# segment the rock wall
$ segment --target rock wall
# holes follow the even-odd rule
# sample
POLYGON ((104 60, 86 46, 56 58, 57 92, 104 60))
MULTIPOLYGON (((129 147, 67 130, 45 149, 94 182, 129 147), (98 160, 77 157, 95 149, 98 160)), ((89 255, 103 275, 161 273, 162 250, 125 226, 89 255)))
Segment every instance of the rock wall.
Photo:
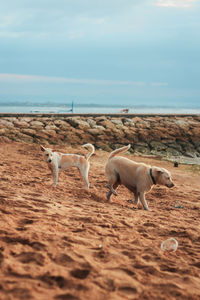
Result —
POLYGON ((0 114, 0 142, 18 141, 30 143, 55 144, 80 145, 87 142, 93 143, 97 148, 101 148, 109 151, 117 147, 130 143, 132 146, 132 151, 144 154, 152 154, 166 156, 176 156, 183 155, 191 157, 200 157, 200 116, 198 115, 119 115, 62 115, 50 114, 46 115, 20 114, 0 114))

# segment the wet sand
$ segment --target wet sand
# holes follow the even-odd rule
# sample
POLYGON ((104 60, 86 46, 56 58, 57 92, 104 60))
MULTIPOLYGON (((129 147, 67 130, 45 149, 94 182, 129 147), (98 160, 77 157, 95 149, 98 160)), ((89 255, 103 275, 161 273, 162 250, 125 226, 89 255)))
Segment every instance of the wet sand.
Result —
MULTIPOLYGON (((171 171, 176 187, 171 190, 157 185, 147 195, 147 199, 151 212, 147 212, 140 208, 135 210, 131 209, 133 197, 123 186, 118 189, 118 197, 112 197, 112 203, 107 203, 105 196, 107 191, 104 170, 104 166, 108 156, 107 152, 97 151, 91 159, 91 165, 89 176, 91 187, 89 191, 83 190, 83 182, 76 168, 72 168, 60 174, 58 186, 53 189, 51 175, 38 144, 13 143, 0 145, 1 153, 0 169, 1 173, 0 190, 0 263, 1 267, 0 278, 0 300, 16 299, 66 299, 70 300, 93 299, 97 300, 120 299, 200 299, 200 176, 198 172, 191 172, 191 166, 179 165, 178 169, 173 167, 173 163, 147 158, 135 157, 129 154, 129 158, 151 164, 164 167, 171 171), (161 242, 169 237, 173 237, 177 239, 179 246, 176 252, 163 252, 160 248, 161 242)), ((68 153, 87 153, 83 148, 60 147, 55 148, 68 153)))

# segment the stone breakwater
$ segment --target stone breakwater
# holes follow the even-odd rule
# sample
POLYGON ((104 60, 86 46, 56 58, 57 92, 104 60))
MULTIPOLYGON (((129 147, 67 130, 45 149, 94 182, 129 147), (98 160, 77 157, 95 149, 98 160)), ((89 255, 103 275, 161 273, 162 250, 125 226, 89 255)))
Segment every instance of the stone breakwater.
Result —
POLYGON ((31 143, 70 145, 79 145, 90 142, 94 144, 96 148, 101 148, 108 151, 129 143, 132 145, 131 151, 147 155, 176 156, 200 157, 200 115, 104 115, 62 115, 50 114, 46 115, 20 114, 0 114, 0 142, 6 142, 15 141, 31 143))

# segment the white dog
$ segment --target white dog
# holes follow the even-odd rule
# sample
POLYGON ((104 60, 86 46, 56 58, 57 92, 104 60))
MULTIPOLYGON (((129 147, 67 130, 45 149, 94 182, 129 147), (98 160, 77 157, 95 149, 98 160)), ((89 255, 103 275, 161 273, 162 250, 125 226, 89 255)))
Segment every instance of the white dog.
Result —
POLYGON ((174 183, 172 182, 170 172, 163 168, 159 168, 154 166, 152 167, 143 163, 138 163, 124 157, 116 156, 117 154, 122 153, 126 151, 130 148, 130 145, 117 149, 110 153, 107 163, 105 167, 105 171, 108 179, 108 183, 109 191, 107 195, 107 199, 110 200, 111 195, 113 194, 117 197, 117 193, 115 190, 120 184, 123 185, 133 192, 135 197, 135 204, 137 205, 139 200, 140 200, 145 210, 149 210, 147 203, 145 199, 145 193, 149 191, 152 187, 152 186, 157 184, 166 186, 170 188, 174 186, 174 183))
POLYGON ((81 146, 86 148, 90 148, 90 151, 85 158, 83 155, 71 154, 66 154, 58 152, 55 151, 49 148, 45 148, 41 145, 41 150, 43 151, 47 158, 47 162, 53 176, 53 186, 56 187, 58 180, 58 175, 60 170, 63 170, 71 167, 74 166, 78 168, 83 178, 85 185, 86 189, 89 189, 89 183, 88 178, 89 166, 90 168, 89 160, 90 156, 94 153, 95 149, 93 145, 89 143, 81 146))

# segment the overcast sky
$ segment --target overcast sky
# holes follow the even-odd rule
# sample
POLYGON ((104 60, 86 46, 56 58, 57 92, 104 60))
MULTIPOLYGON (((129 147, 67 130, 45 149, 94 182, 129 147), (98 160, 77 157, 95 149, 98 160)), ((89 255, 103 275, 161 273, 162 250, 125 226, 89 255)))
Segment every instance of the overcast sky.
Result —
POLYGON ((68 103, 74 100, 80 103, 86 103, 136 105, 142 104, 153 105, 200 105, 200 0, 33 0, 7 0, 0 3, 0 101, 14 99, 36 99, 64 100, 68 103))

